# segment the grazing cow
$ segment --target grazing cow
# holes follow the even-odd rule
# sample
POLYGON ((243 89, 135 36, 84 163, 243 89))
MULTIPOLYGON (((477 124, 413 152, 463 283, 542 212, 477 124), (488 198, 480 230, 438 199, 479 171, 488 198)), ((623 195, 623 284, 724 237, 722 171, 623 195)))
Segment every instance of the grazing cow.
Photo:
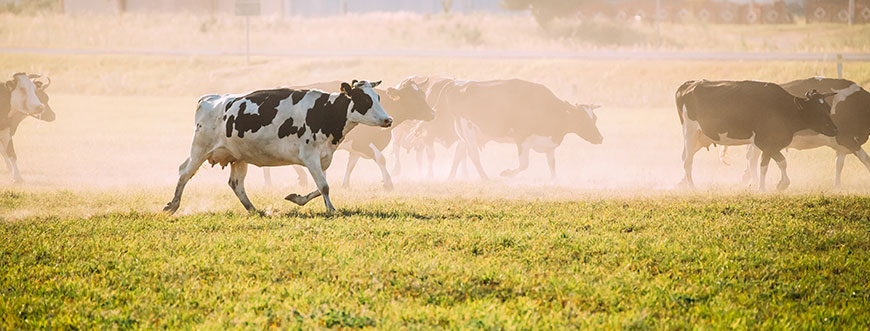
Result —
MULTIPOLYGON (((392 179, 386 167, 386 161, 382 153, 393 138, 392 130, 375 127, 360 127, 349 133, 340 148, 350 152, 343 186, 349 186, 350 176, 358 160, 362 157, 375 161, 381 170, 384 188, 393 189, 392 179)), ((409 84, 394 88, 390 87, 385 90, 375 89, 376 94, 387 96, 381 102, 382 107, 392 115, 394 128, 407 121, 415 120, 426 121, 433 119, 434 115, 432 109, 427 103, 424 94, 416 84, 409 84)), ((333 92, 340 84, 340 82, 328 82, 298 87, 294 88, 317 89, 333 92)), ((306 175, 300 167, 295 167, 301 186, 306 184, 306 175)), ((271 182, 269 168, 263 168, 267 183, 271 182)))
POLYGON ((11 170, 13 182, 18 183, 23 182, 17 163, 17 158, 12 139, 21 121, 28 117, 33 117, 43 121, 50 122, 55 120, 55 114, 48 105, 49 98, 45 91, 52 84, 50 79, 46 82, 38 81, 39 74, 14 73, 12 80, 7 81, 4 88, 0 90, 0 152, 6 164, 7 170, 11 170))
POLYGON ((317 185, 316 190, 306 195, 291 194, 284 198, 301 206, 322 194, 327 210, 335 210, 329 198, 329 189, 324 172, 329 166, 334 153, 340 143, 357 124, 386 127, 391 126, 393 120, 385 112, 374 89, 381 82, 354 81, 350 84, 341 83, 341 92, 332 94, 317 90, 297 90, 286 88, 256 91, 243 95, 206 95, 199 100, 195 118, 195 133, 189 158, 179 166, 179 177, 174 197, 163 210, 171 212, 177 211, 184 187, 203 162, 207 161, 211 164, 231 165, 229 185, 248 211, 256 210, 245 194, 244 183, 248 163, 261 166, 305 165, 317 185))
MULTIPOLYGON (((849 80, 824 78, 817 77, 789 82, 781 85, 784 89, 797 97, 806 91, 814 89, 820 91, 838 93, 835 97, 830 100, 831 108, 831 118, 840 133, 834 137, 829 137, 810 130, 798 132, 788 147, 801 150, 827 146, 831 148, 836 152, 835 177, 834 183, 835 187, 839 187, 841 183, 841 175, 846 155, 851 154, 855 155, 870 172, 870 157, 861 146, 868 141, 870 134, 870 93, 857 84, 849 80)), ((753 180, 757 178, 757 167, 760 150, 749 145, 747 153, 747 168, 744 176, 744 180, 753 180)))
POLYGON ((702 81, 687 81, 676 91, 675 100, 683 131, 684 147, 682 156, 685 174, 682 184, 689 187, 694 187, 692 176, 693 157, 698 150, 711 144, 726 145, 738 145, 751 144, 762 150, 761 171, 759 181, 759 190, 764 191, 764 181, 770 160, 775 160, 781 171, 781 179, 776 188, 783 190, 787 188, 790 182, 786 170, 786 160, 780 151, 791 143, 795 134, 803 130, 813 130, 828 136, 836 136, 839 132, 830 117, 830 108, 823 99, 834 94, 822 94, 814 90, 806 93, 804 97, 795 97, 777 84, 753 81, 702 81))
POLYGON ((520 165, 515 169, 509 169, 502 172, 502 176, 511 177, 527 169, 530 149, 546 154, 550 170, 551 177, 556 178, 555 159, 555 149, 560 145, 567 134, 574 133, 583 139, 595 144, 602 144, 603 138, 596 125, 597 117, 593 111, 599 106, 587 105, 573 105, 556 97, 548 88, 542 85, 518 79, 510 80, 480 81, 455 81, 443 91, 443 106, 455 115, 454 127, 462 142, 457 148, 451 171, 450 179, 455 176, 457 166, 465 154, 470 158, 481 178, 488 178, 480 162, 479 149, 489 141, 516 143, 520 165))

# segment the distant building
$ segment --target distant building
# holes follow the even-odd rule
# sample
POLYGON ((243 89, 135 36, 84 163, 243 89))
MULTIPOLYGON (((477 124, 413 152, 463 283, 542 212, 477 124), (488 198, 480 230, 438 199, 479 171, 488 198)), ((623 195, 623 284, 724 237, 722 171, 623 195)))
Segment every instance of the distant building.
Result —
MULTIPOLYGON (((260 0, 262 15, 297 16, 333 16, 351 13, 388 12, 404 11, 425 14, 443 12, 443 7, 447 4, 450 11, 464 13, 473 12, 506 13, 500 4, 502 0, 430 0, 410 1, 404 0, 260 0)), ((203 14, 234 14, 236 0, 61 0, 62 6, 65 13, 92 13, 115 14, 126 12, 156 12, 160 13, 177 12, 183 12, 203 14)))

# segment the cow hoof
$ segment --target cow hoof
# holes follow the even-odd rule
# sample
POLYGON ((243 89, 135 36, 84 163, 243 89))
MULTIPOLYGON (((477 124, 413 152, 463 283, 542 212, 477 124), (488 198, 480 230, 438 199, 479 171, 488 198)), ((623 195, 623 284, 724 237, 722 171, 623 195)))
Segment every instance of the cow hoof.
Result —
POLYGON ((680 181, 676 186, 676 188, 681 189, 685 189, 690 190, 694 189, 694 184, 684 179, 685 180, 680 181))
POLYGON ((504 170, 500 175, 503 177, 514 177, 516 174, 516 172, 512 170, 508 169, 509 170, 504 170))
POLYGON ((790 183, 791 182, 786 181, 784 182, 782 182, 778 183, 777 188, 778 191, 783 191, 787 189, 789 187, 790 183))
POLYGON ((16 177, 12 180, 14 184, 23 184, 24 182, 23 178, 21 177, 16 177))
POLYGON ((394 187, 392 183, 385 183, 383 186, 384 190, 389 191, 393 191, 394 189, 394 187))
POLYGON ((163 211, 172 214, 178 210, 179 204, 174 204, 170 202, 163 208, 163 211))
POLYGON ((308 201, 302 201, 303 197, 298 194, 294 193, 285 197, 285 201, 286 200, 290 201, 300 206, 304 206, 307 202, 308 201))

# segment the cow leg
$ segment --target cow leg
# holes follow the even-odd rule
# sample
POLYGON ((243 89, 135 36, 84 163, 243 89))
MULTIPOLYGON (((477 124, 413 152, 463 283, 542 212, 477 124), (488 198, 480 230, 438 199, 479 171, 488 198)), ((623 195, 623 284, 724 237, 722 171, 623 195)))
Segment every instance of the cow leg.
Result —
POLYGON ((517 169, 508 169, 502 172, 500 176, 507 177, 512 177, 521 172, 527 169, 529 164, 529 156, 530 148, 527 144, 523 143, 524 144, 517 144, 518 157, 519 161, 519 165, 517 169))
POLYGON ((256 211, 246 194, 244 187, 244 181, 247 172, 248 164, 240 161, 236 161, 231 164, 231 174, 228 183, 231 188, 245 208, 250 212, 256 211))
POLYGON ((10 137, 4 140, 5 144, 0 145, 0 153, 3 157, 7 166, 7 169, 11 170, 12 174, 12 181, 15 183, 23 183, 23 178, 21 177, 19 169, 17 165, 17 157, 14 148, 13 142, 10 137))
POLYGON ((772 155, 773 160, 776 161, 781 173, 781 177, 780 181, 777 185, 777 190, 781 191, 787 189, 790 184, 790 180, 787 174, 787 163, 785 158, 780 152, 776 152, 776 153, 772 155))
POLYGON ((744 172, 743 179, 744 182, 757 182, 758 176, 758 163, 761 152, 758 148, 752 145, 747 145, 746 158, 747 162, 747 166, 744 172))
POLYGON ((393 173, 398 177, 401 173, 401 163, 400 159, 401 151, 400 140, 406 137, 396 137, 400 139, 395 139, 394 138, 392 147, 394 158, 394 162, 393 173))
POLYGON ((357 153, 355 153, 351 152, 349 156, 343 183, 342 186, 344 187, 348 187, 350 182, 350 177, 360 157, 357 153))
POLYGON ((425 146, 426 153, 428 157, 428 178, 434 178, 434 164, 436 155, 435 154, 435 149, 434 144, 430 144, 425 146))
POLYGON ((551 175, 551 179, 555 180, 557 178, 556 169, 555 148, 546 152, 548 164, 550 169, 551 175))
POLYGON ((383 181, 383 185, 384 189, 389 191, 394 189, 391 177, 386 167, 386 161, 384 156, 380 150, 378 150, 376 146, 372 144, 368 145, 372 149, 374 156, 374 160, 380 168, 382 175, 383 181))
POLYGON ((469 142, 468 147, 466 148, 468 155, 476 169, 481 179, 485 180, 489 179, 485 172, 482 166, 479 153, 480 153, 479 149, 479 145, 476 137, 472 137, 469 142))
POLYGON ((174 213, 179 207, 183 191, 187 183, 195 174, 207 157, 200 149, 192 149, 191 154, 179 167, 179 177, 173 199, 162 209, 170 213, 174 213))
POLYGON ((858 150, 854 152, 854 154, 862 163, 869 172, 870 170, 870 157, 866 152, 866 151, 859 147, 859 149, 858 150))
POLYGON ((458 166, 461 161, 465 158, 466 152, 466 148, 465 142, 459 141, 456 148, 452 165, 450 173, 447 180, 452 180, 455 178, 458 166))
POLYGON ((318 189, 304 196, 293 193, 284 198, 301 206, 310 201, 310 200, 322 195, 327 209, 329 212, 336 211, 329 198, 329 187, 324 173, 321 164, 319 153, 314 153, 310 151, 311 156, 303 158, 303 161, 314 179, 318 189))
POLYGON ((692 177, 693 159, 695 154, 700 148, 698 141, 698 134, 701 132, 694 128, 688 128, 688 123, 684 123, 683 133, 684 137, 684 147, 682 155, 682 159, 684 168, 684 178, 679 185, 689 188, 694 188, 693 178, 692 177))
POLYGON ((299 166, 293 166, 294 171, 297 173, 298 182, 297 182, 299 186, 303 187, 308 185, 307 178, 308 180, 308 174, 306 174, 303 168, 299 166))
POLYGON ((267 186, 272 186, 272 182, 271 173, 270 169, 268 167, 264 167, 262 168, 264 177, 264 181, 267 186))
POLYGON ((838 151, 836 152, 835 169, 835 176, 834 187, 839 188, 841 184, 841 176, 845 161, 846 154, 838 151))
POLYGON ((765 189, 765 180, 771 158, 770 154, 763 152, 761 156, 760 166, 759 183, 758 188, 762 193, 765 189))

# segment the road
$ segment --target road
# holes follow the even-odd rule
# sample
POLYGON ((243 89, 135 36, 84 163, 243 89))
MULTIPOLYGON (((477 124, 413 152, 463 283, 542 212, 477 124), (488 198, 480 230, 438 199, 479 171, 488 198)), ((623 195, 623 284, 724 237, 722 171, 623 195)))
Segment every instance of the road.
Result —
MULTIPOLYGON (((289 50, 285 51, 252 51, 250 56, 313 58, 329 57, 334 58, 451 58, 495 59, 553 59, 643 61, 832 61, 836 59, 835 53, 752 52, 718 52, 696 51, 635 51, 603 50, 571 52, 565 51, 458 50, 289 50)), ((245 56, 244 51, 186 50, 114 50, 92 49, 34 48, 23 48, 1 47, 0 53, 27 54, 107 55, 187 56, 245 56)), ((870 53, 843 53, 843 62, 870 62, 870 53)))

